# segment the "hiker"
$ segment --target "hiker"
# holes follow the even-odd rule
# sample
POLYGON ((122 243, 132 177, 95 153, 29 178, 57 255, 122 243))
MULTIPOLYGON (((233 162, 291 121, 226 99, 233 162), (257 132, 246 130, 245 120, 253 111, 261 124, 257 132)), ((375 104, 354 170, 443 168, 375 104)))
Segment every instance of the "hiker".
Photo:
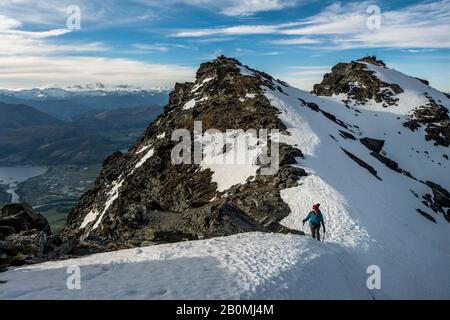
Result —
POLYGON ((308 214, 306 218, 302 220, 304 225, 306 221, 310 221, 309 223, 310 225, 312 237, 320 241, 320 224, 322 224, 324 233, 326 232, 323 216, 320 210, 320 204, 316 204, 312 206, 312 211, 308 213, 308 214))

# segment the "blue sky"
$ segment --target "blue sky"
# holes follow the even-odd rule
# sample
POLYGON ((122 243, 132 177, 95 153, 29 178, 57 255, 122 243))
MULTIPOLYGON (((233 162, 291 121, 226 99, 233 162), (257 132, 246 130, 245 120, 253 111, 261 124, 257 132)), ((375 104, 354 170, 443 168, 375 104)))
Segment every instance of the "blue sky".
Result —
POLYGON ((358 1, 276 0, 165 0, 110 0, 106 1, 72 0, 33 1, 29 0, 0 0, 0 88, 40 87, 53 84, 68 85, 101 82, 109 85, 126 84, 148 87, 162 86, 171 87, 176 82, 192 80, 199 64, 221 54, 235 57, 245 64, 260 69, 303 89, 310 90, 335 63, 348 61, 368 55, 376 55, 392 67, 409 74, 430 80, 433 86, 450 93, 450 0, 430 1, 358 1), (79 6, 81 27, 78 31, 67 28, 69 14, 66 9, 72 5, 79 6), (378 6, 381 15, 379 28, 368 28, 366 24, 374 19, 373 5, 378 6))

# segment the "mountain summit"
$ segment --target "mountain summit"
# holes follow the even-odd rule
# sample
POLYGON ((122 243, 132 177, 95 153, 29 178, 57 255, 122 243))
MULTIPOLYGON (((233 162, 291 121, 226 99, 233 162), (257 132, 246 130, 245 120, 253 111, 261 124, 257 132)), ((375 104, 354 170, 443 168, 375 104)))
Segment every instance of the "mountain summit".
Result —
POLYGON ((262 90, 262 86, 281 91, 284 84, 265 74, 244 67, 236 60, 224 56, 200 66, 194 83, 177 84, 162 115, 149 127, 140 141, 125 154, 117 153, 108 158, 94 189, 85 195, 69 217, 66 233, 75 233, 85 240, 98 237, 129 246, 222 236, 251 231, 295 232, 281 225, 280 221, 289 215, 290 209, 281 198, 279 190, 297 185, 297 180, 306 173, 302 169, 291 166, 302 154, 300 150, 286 144, 280 144, 280 169, 274 175, 266 176, 259 174, 258 157, 262 151, 256 138, 247 162, 237 164, 233 161, 222 165, 205 160, 210 156, 217 157, 232 155, 241 150, 239 145, 215 145, 214 139, 205 136, 202 143, 204 149, 213 148, 209 154, 205 150, 201 163, 172 165, 171 153, 176 144, 171 138, 175 130, 183 129, 193 134, 195 121, 201 122, 203 133, 211 129, 220 130, 226 136, 226 130, 235 130, 238 136, 245 136, 247 129, 277 129, 285 132, 285 127, 277 116, 278 110, 269 103, 262 90))

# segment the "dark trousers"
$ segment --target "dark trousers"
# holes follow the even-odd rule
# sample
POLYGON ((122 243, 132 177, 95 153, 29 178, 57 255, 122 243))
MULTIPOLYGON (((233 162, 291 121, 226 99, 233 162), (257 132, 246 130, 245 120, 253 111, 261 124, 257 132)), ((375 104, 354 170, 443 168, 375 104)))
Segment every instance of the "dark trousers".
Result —
POLYGON ((320 224, 319 226, 311 225, 310 226, 311 230, 311 234, 313 238, 318 240, 319 242, 320 240, 320 224))

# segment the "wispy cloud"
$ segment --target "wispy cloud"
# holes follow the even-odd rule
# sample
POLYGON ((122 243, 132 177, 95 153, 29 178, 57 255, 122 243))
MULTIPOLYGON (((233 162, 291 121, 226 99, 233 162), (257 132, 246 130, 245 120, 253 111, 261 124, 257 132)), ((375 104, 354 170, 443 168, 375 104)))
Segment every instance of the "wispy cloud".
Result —
POLYGON ((169 47, 165 45, 156 44, 152 45, 146 44, 135 44, 134 43, 133 48, 144 51, 149 52, 165 52, 169 51, 169 47))
MULTIPOLYGON (((144 87, 165 86, 172 86, 174 82, 191 80, 195 73, 193 68, 174 64, 162 64, 134 61, 127 58, 107 58, 87 55, 92 54, 101 54, 112 49, 100 42, 64 41, 61 37, 73 31, 66 29, 50 29, 42 31, 35 31, 23 30, 24 24, 19 20, 2 15, 0 19, 0 86, 7 88, 34 86, 43 86, 56 82, 62 85, 73 85, 81 83, 98 82, 114 85, 125 83, 144 87)), ((137 44, 133 47, 141 50, 165 52, 170 48, 186 46, 175 44, 137 44)))
MULTIPOLYGON (((304 0, 301 1, 297 0, 219 0, 172 0, 171 2, 176 2, 190 5, 217 12, 223 15, 235 17, 240 16, 251 16, 261 12, 276 11, 291 7, 303 2, 307 2, 304 0)), ((153 2, 148 0, 147 0, 146 3, 153 2)))
POLYGON ((437 50, 435 49, 409 49, 405 50, 401 50, 404 52, 413 53, 424 53, 433 52, 437 50))
POLYGON ((220 28, 201 29, 191 30, 186 30, 173 33, 171 36, 176 37, 201 37, 219 35, 249 35, 268 34, 272 34, 278 32, 277 26, 263 25, 243 25, 241 26, 235 26, 220 28))
POLYGON ((232 1, 215 1, 218 2, 224 2, 225 5, 221 11, 224 14, 230 16, 248 16, 253 15, 259 12, 271 11, 284 9, 295 5, 298 2, 294 0, 236 0, 232 1))
POLYGON ((304 37, 295 37, 297 38, 282 39, 269 41, 273 44, 286 45, 297 45, 312 44, 316 44, 321 43, 321 41, 317 39, 315 39, 304 37))
POLYGON ((71 30, 65 29, 54 29, 43 31, 27 31, 21 30, 22 24, 20 21, 0 15, 0 47, 2 48, 0 51, 0 56, 9 56, 33 54, 43 54, 48 55, 52 54, 90 52, 97 52, 106 51, 108 48, 101 43, 97 42, 87 43, 79 43, 75 42, 67 43, 58 43, 50 39, 72 32, 71 30))
POLYGON ((216 28, 180 30, 171 35, 177 37, 241 36, 260 35, 273 35, 272 43, 283 45, 315 44, 319 49, 342 50, 360 48, 410 48, 415 49, 450 48, 450 0, 442 0, 435 2, 425 2, 404 7, 397 10, 384 10, 381 5, 381 28, 372 30, 367 27, 367 22, 371 15, 367 11, 368 7, 376 2, 371 1, 347 3, 335 3, 327 7, 318 14, 299 21, 295 21, 277 25, 240 25, 216 28))

